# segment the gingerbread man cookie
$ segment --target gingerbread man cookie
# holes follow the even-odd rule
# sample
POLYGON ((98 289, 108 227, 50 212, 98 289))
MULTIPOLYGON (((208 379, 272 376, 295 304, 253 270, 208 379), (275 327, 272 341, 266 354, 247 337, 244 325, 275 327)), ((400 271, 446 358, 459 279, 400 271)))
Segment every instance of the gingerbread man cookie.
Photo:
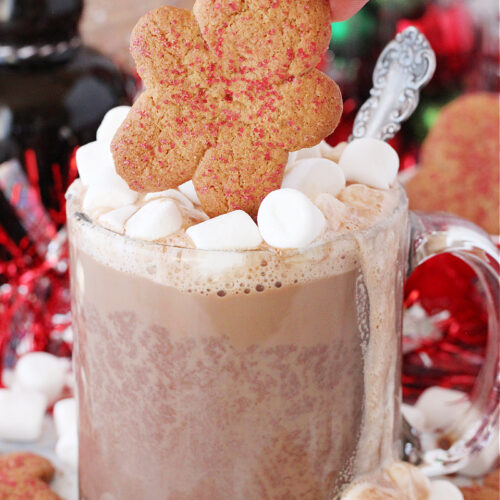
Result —
POLYGON ((270 192, 280 188, 289 152, 316 145, 335 129, 342 111, 342 101, 338 86, 315 67, 326 49, 331 35, 329 0, 197 0, 193 13, 166 6, 150 12, 139 21, 132 34, 131 51, 146 88, 113 139, 112 150, 118 172, 134 190, 152 192, 173 188, 192 179, 205 212, 213 217, 239 208, 255 216, 262 199, 270 192))
POLYGON ((6 455, 0 456, 0 499, 5 500, 62 500, 58 495, 51 491, 47 483, 51 481, 55 472, 54 468, 49 461, 42 457, 29 453, 14 453, 6 455))

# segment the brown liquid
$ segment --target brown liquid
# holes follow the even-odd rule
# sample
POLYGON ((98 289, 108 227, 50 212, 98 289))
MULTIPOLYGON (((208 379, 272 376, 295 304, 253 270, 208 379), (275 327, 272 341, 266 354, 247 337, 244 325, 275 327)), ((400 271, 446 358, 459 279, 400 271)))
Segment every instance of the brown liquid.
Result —
POLYGON ((279 499, 332 500, 354 479, 393 458, 398 427, 398 329, 401 287, 396 285, 404 256, 406 215, 403 210, 374 235, 347 239, 294 256, 249 252, 244 259, 210 273, 212 253, 169 249, 139 245, 71 215, 72 271, 77 340, 75 356, 80 414, 80 497, 86 500, 244 500, 279 499), (378 260, 373 254, 380 237, 385 242, 378 260), (93 244, 106 251, 92 252, 93 244), (195 260, 207 260, 205 268, 195 260))

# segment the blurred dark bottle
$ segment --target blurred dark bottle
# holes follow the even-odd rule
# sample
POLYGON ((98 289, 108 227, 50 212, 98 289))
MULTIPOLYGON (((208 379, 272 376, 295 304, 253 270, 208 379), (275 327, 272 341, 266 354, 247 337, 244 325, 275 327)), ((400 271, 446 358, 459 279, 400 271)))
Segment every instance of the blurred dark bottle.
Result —
MULTIPOLYGON (((130 102, 135 92, 135 81, 131 76, 127 76, 108 58, 82 44, 78 30, 84 0, 0 0, 0 171, 4 163, 17 159, 24 170, 31 185, 35 187, 52 220, 58 227, 64 223, 64 192, 76 175, 73 154, 77 146, 95 139, 96 130, 104 115, 110 108, 130 102)), ((19 240, 19 221, 12 221, 13 213, 4 207, 11 202, 3 192, 0 196, 0 224, 15 240, 19 240)))
POLYGON ((0 387, 2 361, 12 367, 19 355, 35 350, 47 350, 59 355, 67 355, 71 352, 69 340, 65 340, 64 333, 70 324, 67 248, 63 233, 56 234, 65 222, 64 192, 77 175, 74 153, 79 145, 95 140, 96 130, 108 110, 118 105, 130 103, 136 91, 136 79, 124 73, 108 58, 82 44, 78 29, 83 7, 83 0, 0 0, 0 387))

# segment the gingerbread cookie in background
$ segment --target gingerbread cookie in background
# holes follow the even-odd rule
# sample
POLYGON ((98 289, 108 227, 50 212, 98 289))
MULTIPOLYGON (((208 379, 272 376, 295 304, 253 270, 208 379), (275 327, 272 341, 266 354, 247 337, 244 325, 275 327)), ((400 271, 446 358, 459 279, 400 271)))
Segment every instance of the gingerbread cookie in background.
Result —
POLYGON ((50 490, 48 484, 54 476, 55 470, 51 463, 44 458, 30 453, 12 453, 5 455, 0 455, 0 499, 11 500, 63 500, 56 494, 50 490))
POLYGON ((498 164, 499 142, 499 98, 497 94, 485 93, 472 93, 460 97, 444 107, 422 147, 421 167, 406 186, 411 208, 415 210, 450 212, 472 221, 491 234, 498 235, 500 231, 498 214, 499 202, 499 177, 498 164))
POLYGON ((262 200, 269 192, 280 188, 289 152, 314 146, 333 131, 342 115, 342 100, 338 86, 324 74, 315 69, 331 38, 330 7, 328 0, 295 0, 291 3, 272 0, 245 0, 233 1, 197 0, 193 13, 166 6, 150 12, 139 21, 131 37, 131 51, 146 87, 115 136, 111 147, 117 171, 136 192, 155 192, 177 187, 192 178, 203 208, 210 217, 239 209, 255 215, 262 200))

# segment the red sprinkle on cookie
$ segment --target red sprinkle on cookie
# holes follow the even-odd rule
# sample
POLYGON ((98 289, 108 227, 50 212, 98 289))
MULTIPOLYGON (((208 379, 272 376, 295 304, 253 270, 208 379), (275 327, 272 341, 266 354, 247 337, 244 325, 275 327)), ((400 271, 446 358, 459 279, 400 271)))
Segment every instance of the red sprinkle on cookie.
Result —
POLYGON ((132 34, 131 51, 146 87, 113 140, 112 150, 118 172, 134 190, 152 192, 174 188, 192 178, 203 208, 212 217, 240 208, 255 216, 263 197, 281 186, 289 152, 316 145, 335 129, 342 111, 342 99, 337 85, 315 67, 327 47, 331 34, 328 0, 197 0, 193 13, 166 6, 150 12, 139 21, 132 34))
POLYGON ((58 495, 51 491, 47 483, 51 481, 56 471, 49 461, 42 457, 29 453, 14 453, 0 456, 0 500, 63 500, 58 495))

